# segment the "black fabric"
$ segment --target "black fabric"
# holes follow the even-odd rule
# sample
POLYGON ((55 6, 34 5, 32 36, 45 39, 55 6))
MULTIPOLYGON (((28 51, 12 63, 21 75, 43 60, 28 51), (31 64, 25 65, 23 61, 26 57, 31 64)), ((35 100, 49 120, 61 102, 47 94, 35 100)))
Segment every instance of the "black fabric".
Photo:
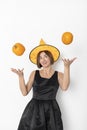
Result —
POLYGON ((22 115, 18 128, 18 130, 63 130, 63 125, 61 117, 61 112, 58 104, 56 100, 56 94, 59 87, 57 72, 55 70, 55 72, 49 79, 41 77, 38 70, 36 72, 34 81, 33 86, 33 97, 29 103, 27 105, 22 115))

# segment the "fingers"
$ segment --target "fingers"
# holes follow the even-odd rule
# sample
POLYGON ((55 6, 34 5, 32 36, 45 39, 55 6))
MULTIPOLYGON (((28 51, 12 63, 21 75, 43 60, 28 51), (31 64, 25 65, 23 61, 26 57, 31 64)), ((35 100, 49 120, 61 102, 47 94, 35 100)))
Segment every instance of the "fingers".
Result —
POLYGON ((73 61, 77 59, 78 58, 76 57, 71 60, 73 61))
POLYGON ((67 62, 71 61, 73 62, 73 61, 77 59, 77 57, 74 57, 74 58, 70 60, 65 58, 63 58, 61 59, 65 62, 69 61, 67 62))
POLYGON ((70 64, 74 62, 77 58, 76 56, 75 58, 74 58, 70 60, 70 64))
POLYGON ((63 61, 65 66, 68 66, 72 63, 78 58, 76 57, 74 57, 74 58, 70 60, 65 58, 63 59, 62 57, 62 61, 63 61))
POLYGON ((65 64, 68 62, 70 62, 70 60, 68 59, 64 59, 66 58, 62 59, 65 64))
POLYGON ((63 59, 64 65, 64 66, 68 66, 70 63, 69 59, 63 59))
POLYGON ((16 69, 12 68, 11 67, 11 71, 15 73, 19 73, 18 72, 16 69))
POLYGON ((24 68, 20 70, 21 69, 16 70, 18 69, 11 68, 11 71, 19 75, 22 75, 23 73, 24 68))

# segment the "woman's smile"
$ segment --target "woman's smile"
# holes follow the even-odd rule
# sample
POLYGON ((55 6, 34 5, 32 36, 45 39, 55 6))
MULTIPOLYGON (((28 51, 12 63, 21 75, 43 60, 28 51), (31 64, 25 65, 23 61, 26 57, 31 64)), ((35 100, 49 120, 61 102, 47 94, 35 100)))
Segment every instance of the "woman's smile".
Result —
POLYGON ((50 60, 48 56, 47 57, 46 53, 42 52, 40 55, 40 63, 42 66, 46 66, 50 65, 50 60))

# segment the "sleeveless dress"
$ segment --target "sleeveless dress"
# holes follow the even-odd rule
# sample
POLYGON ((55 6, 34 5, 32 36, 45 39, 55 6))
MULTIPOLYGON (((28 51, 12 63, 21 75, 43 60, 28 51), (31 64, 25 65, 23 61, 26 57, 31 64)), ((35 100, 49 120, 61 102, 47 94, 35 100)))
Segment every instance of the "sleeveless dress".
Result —
POLYGON ((18 130, 63 130, 63 125, 61 117, 61 112, 58 104, 56 100, 56 97, 57 91, 59 87, 58 79, 58 75, 57 73, 59 72, 55 71, 54 74, 50 77, 52 78, 44 78, 40 76, 39 70, 36 70, 33 86, 33 96, 29 103, 27 105, 24 111, 20 120, 19 127, 18 125, 18 130))

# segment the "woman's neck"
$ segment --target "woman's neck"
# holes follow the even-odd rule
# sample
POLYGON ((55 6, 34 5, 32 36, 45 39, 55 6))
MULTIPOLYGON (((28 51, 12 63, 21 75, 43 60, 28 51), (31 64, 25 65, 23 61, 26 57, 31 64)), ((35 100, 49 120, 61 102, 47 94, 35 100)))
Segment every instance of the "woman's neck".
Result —
POLYGON ((49 74, 53 72, 54 71, 51 65, 50 67, 44 68, 42 70, 44 74, 49 74))

